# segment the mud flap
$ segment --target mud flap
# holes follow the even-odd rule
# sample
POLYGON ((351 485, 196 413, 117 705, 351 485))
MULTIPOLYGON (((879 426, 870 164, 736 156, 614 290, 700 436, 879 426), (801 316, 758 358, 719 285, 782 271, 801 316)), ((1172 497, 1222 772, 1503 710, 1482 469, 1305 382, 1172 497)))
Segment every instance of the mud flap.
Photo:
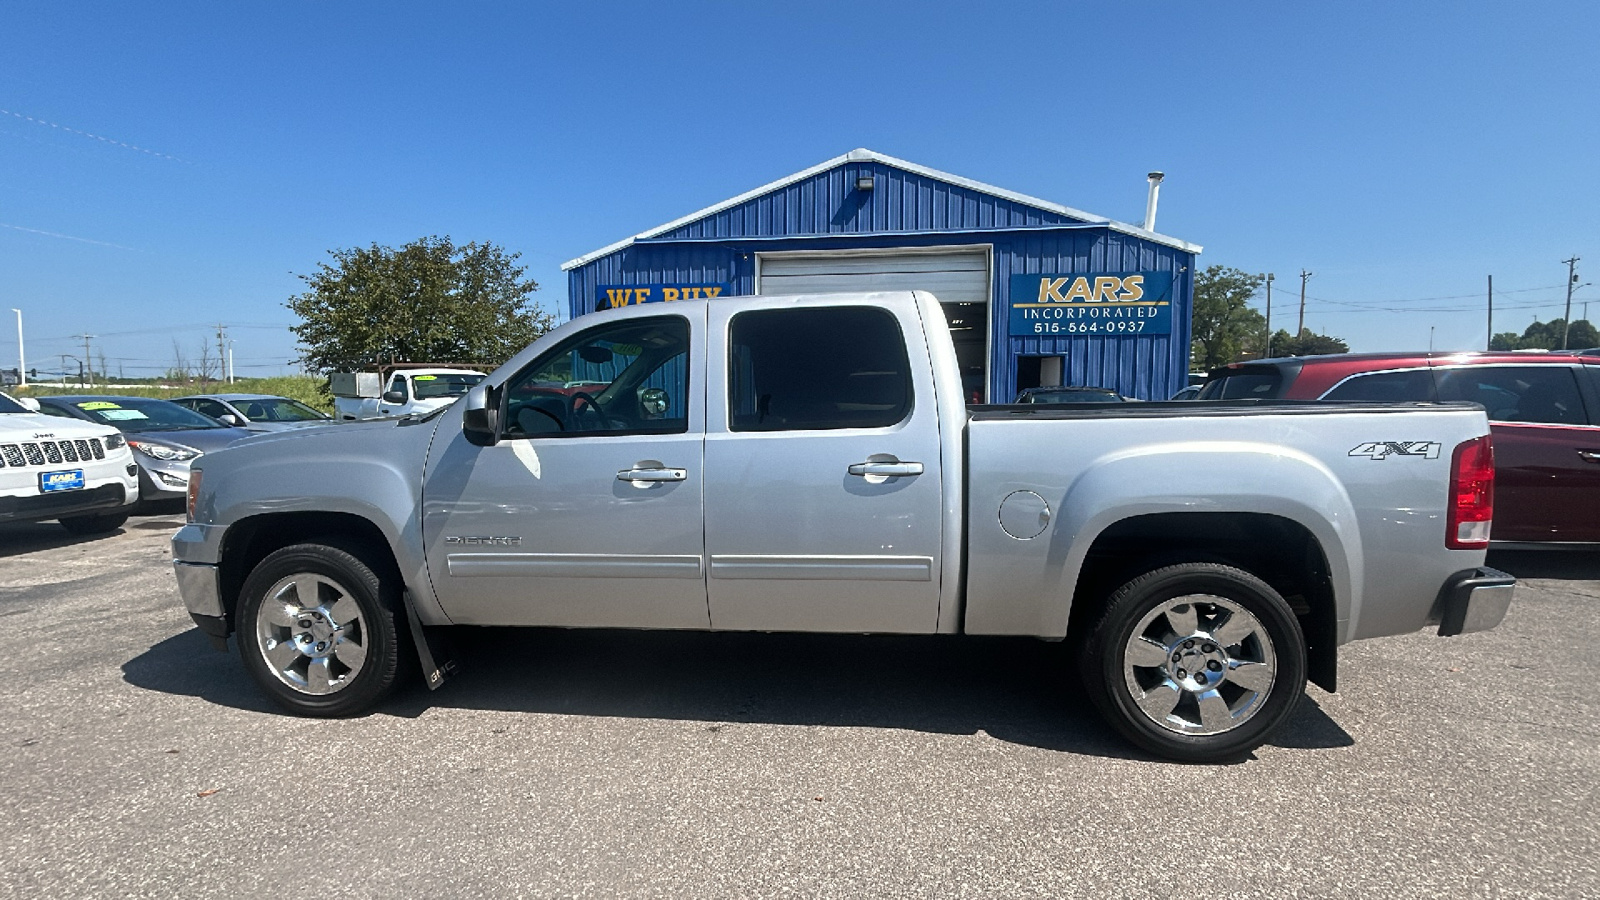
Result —
POLYGON ((404 604, 415 647, 418 653, 425 680, 430 690, 437 690, 452 675, 456 673, 457 667, 449 641, 440 628, 430 628, 422 624, 413 607, 408 592, 404 604))

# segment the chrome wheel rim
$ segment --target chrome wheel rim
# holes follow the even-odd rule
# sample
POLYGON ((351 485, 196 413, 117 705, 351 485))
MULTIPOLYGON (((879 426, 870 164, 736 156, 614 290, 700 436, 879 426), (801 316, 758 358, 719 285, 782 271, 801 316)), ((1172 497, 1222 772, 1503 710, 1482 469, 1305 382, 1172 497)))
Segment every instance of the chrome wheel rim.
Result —
POLYGON ((1172 733, 1199 736, 1217 735, 1239 728, 1260 712, 1275 682, 1276 660, 1273 645, 1264 625, 1256 616, 1232 600, 1214 595, 1194 594, 1171 598, 1155 606, 1139 621, 1125 647, 1123 667, 1126 687, 1135 705, 1149 721, 1172 733))
POLYGON ((330 695, 352 684, 365 665, 367 656, 365 623, 356 600, 340 583, 321 575, 302 573, 282 578, 269 589, 256 618, 257 643, 267 666, 278 680, 298 692, 311 695, 330 695))

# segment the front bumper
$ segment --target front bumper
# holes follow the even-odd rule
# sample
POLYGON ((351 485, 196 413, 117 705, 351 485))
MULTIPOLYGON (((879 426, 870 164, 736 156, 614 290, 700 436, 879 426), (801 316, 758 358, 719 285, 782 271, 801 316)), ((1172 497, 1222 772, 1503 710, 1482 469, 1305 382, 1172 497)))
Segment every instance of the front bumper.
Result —
POLYGON ((1438 636, 1451 636, 1492 629, 1500 624, 1507 612, 1514 592, 1515 578, 1509 574, 1486 566, 1458 572, 1449 579, 1441 590, 1435 607, 1439 620, 1438 636))
POLYGON ((140 454, 138 461, 140 466, 139 477, 139 486, 142 499, 153 501, 177 499, 186 497, 190 473, 190 461, 175 461, 157 460, 140 454))
POLYGON ((173 564, 180 594, 189 613, 199 629, 208 636, 214 648, 225 651, 227 647, 226 639, 229 633, 229 625, 220 592, 219 569, 216 565, 191 563, 175 560, 173 564))
POLYGON ((134 489, 113 482, 92 488, 66 492, 17 497, 0 496, 0 522, 17 522, 38 521, 79 516, 112 514, 125 509, 138 496, 134 489))

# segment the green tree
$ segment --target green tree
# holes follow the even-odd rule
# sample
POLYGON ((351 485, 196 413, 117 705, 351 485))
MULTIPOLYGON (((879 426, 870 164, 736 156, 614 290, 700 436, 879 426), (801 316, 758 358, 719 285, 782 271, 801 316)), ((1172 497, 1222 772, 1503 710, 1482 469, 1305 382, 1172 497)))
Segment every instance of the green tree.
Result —
POLYGON ((1508 351, 1518 349, 1521 338, 1516 332, 1503 332, 1492 336, 1489 349, 1495 351, 1508 351))
POLYGON ((1280 329, 1272 336, 1272 355, 1286 357, 1349 353, 1348 344, 1341 339, 1328 335, 1316 333, 1308 329, 1302 329, 1298 336, 1292 336, 1285 330, 1280 329))
POLYGON ((553 316, 537 307, 529 297, 538 287, 515 262, 521 256, 489 243, 454 244, 449 237, 432 236, 395 248, 377 245, 329 251, 333 263, 321 262, 314 273, 299 276, 309 289, 285 303, 303 321, 291 328, 300 342, 304 367, 321 372, 353 370, 392 360, 499 364, 553 326, 553 316))
MULTIPOLYGON (((1566 324, 1564 318, 1558 318, 1546 323, 1533 322, 1520 337, 1513 332, 1505 332, 1494 336, 1489 347, 1493 350, 1537 349, 1554 350, 1561 348, 1566 324)), ((1568 348, 1577 349, 1600 346, 1600 332, 1585 318, 1573 322, 1569 331, 1566 335, 1568 348)))
POLYGON ((1259 336, 1265 329, 1264 317, 1249 305, 1264 280, 1264 275, 1246 273, 1234 268, 1215 265, 1195 275, 1191 359, 1195 368, 1209 370, 1235 361, 1241 357, 1248 345, 1260 344, 1259 336))

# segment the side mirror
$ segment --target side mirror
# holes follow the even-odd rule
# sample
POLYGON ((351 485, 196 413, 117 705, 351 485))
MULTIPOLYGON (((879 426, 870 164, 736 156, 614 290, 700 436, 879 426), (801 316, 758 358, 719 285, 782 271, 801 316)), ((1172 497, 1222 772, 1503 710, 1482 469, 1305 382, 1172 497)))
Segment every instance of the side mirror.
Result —
POLYGON ((38 399, 30 397, 17 398, 17 402, 22 406, 32 412, 39 412, 41 409, 41 405, 38 399))
POLYGON ((481 383, 470 389, 460 402, 463 406, 463 434, 469 442, 478 446, 493 446, 498 443, 500 435, 499 391, 492 389, 489 385, 481 383))
POLYGON ((640 388, 638 393, 640 406, 645 417, 651 419, 660 418, 668 409, 670 405, 670 398, 665 390, 655 387, 640 388))
POLYGON ((224 423, 236 427, 240 425, 240 419, 232 413, 220 415, 219 419, 224 423))
POLYGON ((402 404, 407 401, 403 393, 398 391, 387 391, 382 394, 381 399, 385 402, 396 404, 402 404))

